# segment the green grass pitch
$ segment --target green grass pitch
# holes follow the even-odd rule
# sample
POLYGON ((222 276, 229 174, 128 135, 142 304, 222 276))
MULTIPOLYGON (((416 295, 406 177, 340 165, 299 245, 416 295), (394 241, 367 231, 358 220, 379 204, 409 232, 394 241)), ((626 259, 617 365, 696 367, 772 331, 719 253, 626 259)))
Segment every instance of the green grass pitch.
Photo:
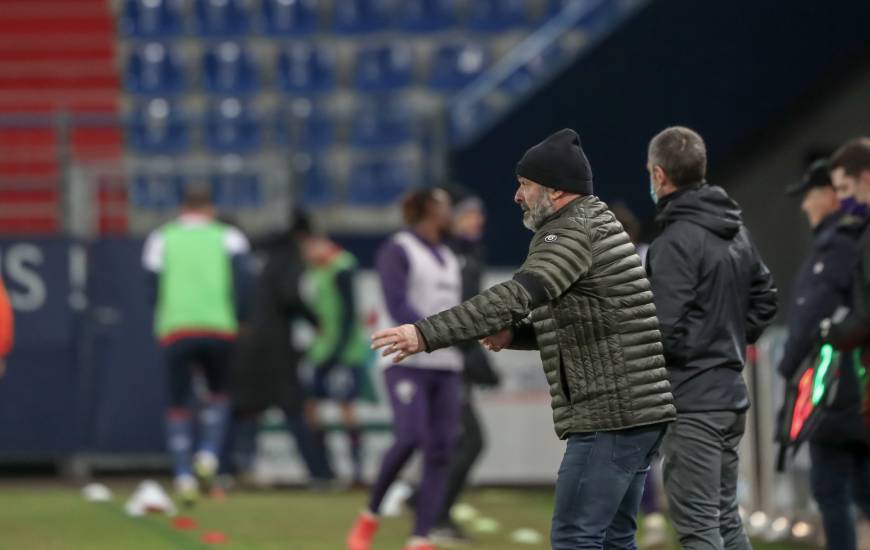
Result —
MULTIPOLYGON (((326 550, 343 550, 344 535, 356 513, 365 504, 364 492, 316 494, 301 491, 274 491, 233 493, 224 501, 204 501, 189 513, 199 526, 194 532, 173 530, 167 517, 128 518, 123 511, 123 502, 133 488, 130 483, 108 484, 115 492, 114 501, 107 503, 88 503, 82 499, 77 488, 41 483, 30 485, 18 483, 0 486, 0 549, 77 550, 201 549, 214 548, 239 549, 326 550), (228 537, 228 544, 211 545, 201 542, 201 536, 208 531, 220 531, 228 537)), ((471 492, 466 500, 478 509, 482 515, 496 520, 500 526, 498 533, 477 535, 478 541, 472 548, 482 550, 547 549, 546 536, 552 504, 552 492, 547 490, 510 490, 486 489, 471 492), (544 535, 545 541, 538 545, 510 543, 509 534, 518 528, 531 528, 544 535)), ((384 521, 373 550, 400 550, 409 532, 410 519, 407 514, 403 517, 384 521)), ((758 543, 755 547, 760 550, 781 550, 800 547, 793 545, 766 545, 758 543)))

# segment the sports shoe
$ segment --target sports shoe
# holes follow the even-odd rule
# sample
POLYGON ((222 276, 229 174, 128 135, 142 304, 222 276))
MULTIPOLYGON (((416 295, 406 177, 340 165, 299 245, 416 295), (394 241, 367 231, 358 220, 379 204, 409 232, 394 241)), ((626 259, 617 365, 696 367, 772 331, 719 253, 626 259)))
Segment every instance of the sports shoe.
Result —
POLYGON ((199 489, 197 481, 192 475, 182 475, 175 478, 174 482, 176 495, 180 502, 186 507, 191 507, 195 505, 199 497, 199 489))
POLYGON ((464 532, 458 525, 451 521, 448 521, 443 523, 439 524, 432 528, 429 534, 431 539, 435 542, 447 546, 464 546, 472 543, 473 539, 464 532))
POLYGON ((199 482, 205 491, 209 492, 214 483, 218 468, 218 459, 213 453, 206 451, 201 451, 196 453, 194 460, 193 470, 199 482))
POLYGON ((370 514, 364 512, 359 515, 347 536, 346 542, 347 546, 347 550, 370 550, 373 539, 379 525, 378 519, 370 514))

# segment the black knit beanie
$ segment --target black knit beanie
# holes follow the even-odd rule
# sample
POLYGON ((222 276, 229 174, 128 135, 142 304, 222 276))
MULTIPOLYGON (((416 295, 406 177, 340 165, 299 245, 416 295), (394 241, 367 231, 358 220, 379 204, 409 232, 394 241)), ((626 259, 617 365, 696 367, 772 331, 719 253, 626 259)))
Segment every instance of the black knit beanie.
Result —
POLYGON ((591 168, 581 146, 579 136, 574 130, 566 128, 555 133, 528 150, 517 164, 516 174, 544 186, 572 193, 588 195, 593 194, 593 178, 591 168))

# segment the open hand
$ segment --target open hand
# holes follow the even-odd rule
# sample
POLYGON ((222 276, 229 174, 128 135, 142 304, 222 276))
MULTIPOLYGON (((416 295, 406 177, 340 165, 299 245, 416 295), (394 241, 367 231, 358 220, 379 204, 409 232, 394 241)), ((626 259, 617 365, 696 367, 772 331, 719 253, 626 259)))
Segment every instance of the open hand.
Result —
POLYGON ((510 345, 513 339, 513 330, 509 328, 501 331, 493 335, 487 336, 479 341, 482 346, 487 349, 494 352, 498 352, 510 345))
POLYGON ((372 349, 376 350, 384 348, 382 355, 385 357, 395 354, 393 358, 393 363, 398 363, 409 356, 424 351, 423 340, 417 328, 411 323, 379 331, 372 335, 372 349))

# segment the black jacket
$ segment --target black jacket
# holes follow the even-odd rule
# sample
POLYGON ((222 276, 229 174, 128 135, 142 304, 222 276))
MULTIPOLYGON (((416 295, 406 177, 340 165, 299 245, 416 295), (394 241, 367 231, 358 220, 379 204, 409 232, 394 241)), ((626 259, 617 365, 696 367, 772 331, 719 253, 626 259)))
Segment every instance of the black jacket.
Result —
POLYGON ((301 359, 301 352, 294 347, 290 338, 293 319, 304 318, 315 324, 314 317, 302 300, 299 291, 300 278, 304 268, 297 245, 291 240, 277 240, 267 243, 261 253, 263 264, 252 290, 251 310, 249 318, 238 338, 231 376, 231 384, 234 407, 241 411, 256 412, 272 406, 278 406, 294 413, 301 412, 306 397, 299 379, 297 367, 301 359))
MULTIPOLYGON (((819 325, 823 319, 831 317, 837 308, 850 305, 852 279, 856 261, 856 243, 862 220, 837 213, 827 217, 815 228, 812 249, 798 272, 793 289, 794 300, 789 311, 788 326, 788 336, 778 370, 787 379, 791 379, 807 356, 815 347, 819 340, 819 325)), ((861 403, 857 379, 851 363, 851 358, 847 356, 841 367, 835 399, 826 410, 812 437, 816 443, 841 444, 863 441, 863 429, 860 414, 861 403)))
POLYGON ((742 375, 747 344, 755 343, 777 311, 777 293, 771 276, 751 240, 748 230, 743 226, 739 207, 722 188, 701 183, 680 190, 661 199, 657 219, 663 233, 650 245, 647 265, 657 311, 670 380, 678 411, 746 410, 750 405, 742 375))
POLYGON ((830 340, 838 349, 845 351, 857 347, 870 345, 870 220, 865 220, 857 246, 857 259, 852 276, 851 302, 848 316, 838 324, 834 325, 830 333, 830 340))

